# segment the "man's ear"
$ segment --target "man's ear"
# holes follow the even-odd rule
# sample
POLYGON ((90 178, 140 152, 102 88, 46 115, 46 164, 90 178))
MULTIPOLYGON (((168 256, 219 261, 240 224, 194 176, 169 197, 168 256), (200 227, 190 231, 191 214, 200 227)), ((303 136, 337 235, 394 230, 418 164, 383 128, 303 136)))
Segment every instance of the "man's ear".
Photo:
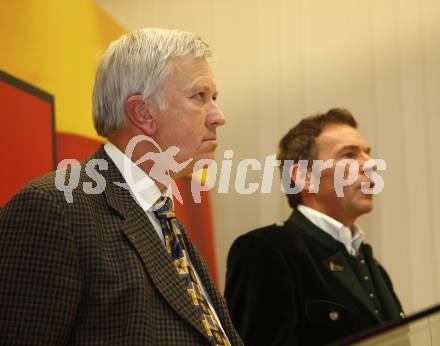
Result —
POLYGON ((290 175, 292 184, 296 187, 298 183, 299 185, 298 187, 302 186, 301 190, 300 191, 304 192, 308 192, 310 187, 311 175, 311 170, 307 168, 309 167, 301 164, 301 161, 300 164, 297 163, 291 166, 290 171, 290 175))
POLYGON ((149 112, 150 105, 150 101, 144 99, 143 95, 131 95, 125 102, 124 108, 128 119, 135 127, 142 131, 146 136, 152 136, 156 134, 157 128, 156 122, 149 112))

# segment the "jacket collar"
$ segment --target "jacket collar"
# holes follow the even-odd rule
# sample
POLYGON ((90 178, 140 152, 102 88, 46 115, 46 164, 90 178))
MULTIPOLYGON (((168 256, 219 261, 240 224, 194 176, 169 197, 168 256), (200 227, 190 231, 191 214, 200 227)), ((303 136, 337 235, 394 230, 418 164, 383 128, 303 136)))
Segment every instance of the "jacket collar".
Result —
POLYGON ((320 243, 331 251, 335 252, 339 250, 338 244, 337 244, 336 240, 322 230, 310 221, 298 210, 294 210, 286 222, 286 224, 290 224, 302 230, 307 236, 312 238, 320 243))

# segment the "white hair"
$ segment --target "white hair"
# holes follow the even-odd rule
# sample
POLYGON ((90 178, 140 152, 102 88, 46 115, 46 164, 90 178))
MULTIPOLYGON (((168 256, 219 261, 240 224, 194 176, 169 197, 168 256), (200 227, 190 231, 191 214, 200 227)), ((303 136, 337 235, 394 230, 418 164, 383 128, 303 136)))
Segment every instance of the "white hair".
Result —
POLYGON ((99 135, 106 137, 113 132, 123 127, 126 120, 124 105, 128 97, 137 94, 141 95, 145 98, 151 98, 161 109, 166 108, 166 102, 160 96, 158 92, 166 74, 168 60, 173 57, 191 54, 195 57, 202 57, 206 58, 213 55, 207 43, 193 33, 182 31, 151 28, 145 28, 126 34, 110 44, 106 51, 101 56, 96 75, 93 93, 93 119, 95 128, 99 135))

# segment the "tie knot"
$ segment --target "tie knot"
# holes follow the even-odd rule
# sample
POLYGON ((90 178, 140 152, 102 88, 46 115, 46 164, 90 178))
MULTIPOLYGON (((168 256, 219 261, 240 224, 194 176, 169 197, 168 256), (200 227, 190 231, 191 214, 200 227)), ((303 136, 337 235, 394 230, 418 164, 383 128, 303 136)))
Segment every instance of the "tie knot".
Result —
POLYGON ((171 198, 162 196, 155 202, 154 207, 154 211, 156 215, 159 219, 169 219, 175 217, 175 214, 173 210, 173 203, 171 199, 171 198))

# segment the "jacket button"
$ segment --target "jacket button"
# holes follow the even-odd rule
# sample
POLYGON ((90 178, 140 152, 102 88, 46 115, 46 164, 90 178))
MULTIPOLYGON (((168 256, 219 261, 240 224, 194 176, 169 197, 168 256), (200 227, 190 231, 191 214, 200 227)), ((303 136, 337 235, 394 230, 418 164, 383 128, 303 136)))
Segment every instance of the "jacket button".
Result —
POLYGON ((339 318, 339 313, 337 311, 333 311, 331 312, 330 312, 329 316, 330 320, 335 321, 337 321, 339 318))

